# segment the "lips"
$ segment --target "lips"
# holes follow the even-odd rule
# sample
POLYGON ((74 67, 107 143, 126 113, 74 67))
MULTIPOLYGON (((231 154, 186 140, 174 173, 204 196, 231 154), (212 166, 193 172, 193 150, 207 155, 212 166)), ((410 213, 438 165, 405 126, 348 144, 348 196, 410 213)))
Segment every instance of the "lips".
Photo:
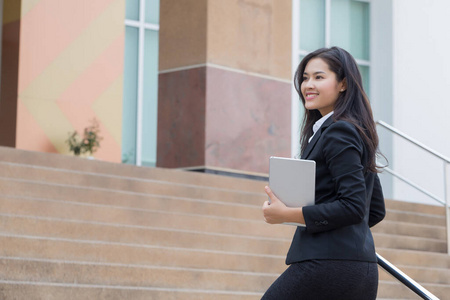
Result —
POLYGON ((311 100, 317 97, 319 95, 316 93, 306 93, 305 99, 307 100, 311 100))

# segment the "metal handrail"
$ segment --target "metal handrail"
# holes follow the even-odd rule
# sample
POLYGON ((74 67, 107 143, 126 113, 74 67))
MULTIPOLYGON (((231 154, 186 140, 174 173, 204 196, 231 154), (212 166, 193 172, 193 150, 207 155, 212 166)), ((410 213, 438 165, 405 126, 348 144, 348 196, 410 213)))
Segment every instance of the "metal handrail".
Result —
POLYGON ((445 205, 445 201, 442 200, 438 197, 425 189, 420 187, 420 186, 406 178, 389 168, 388 167, 384 167, 383 170, 389 173, 393 176, 408 184, 409 185, 419 191, 443 205, 445 205))
POLYGON ((379 120, 375 123, 382 126, 392 132, 402 137, 408 141, 414 144, 428 152, 446 162, 446 163, 450 163, 450 158, 449 158, 438 152, 432 149, 420 142, 402 132, 388 124, 381 120, 379 120))
POLYGON ((424 299, 431 300, 440 300, 426 289, 418 283, 401 271, 380 255, 376 253, 378 264, 386 271, 393 276, 418 295, 424 299))
POLYGON ((443 162, 444 174, 444 201, 438 198, 422 188, 400 175, 390 170, 385 169, 394 176, 400 179, 415 188, 431 197, 434 200, 444 205, 446 214, 446 220, 447 242, 447 254, 450 255, 450 212, 449 208, 450 202, 450 183, 448 180, 449 176, 448 175, 450 163, 450 159, 416 140, 395 128, 381 120, 379 120, 375 123, 387 129, 393 133, 401 137, 431 154, 438 158, 443 162))

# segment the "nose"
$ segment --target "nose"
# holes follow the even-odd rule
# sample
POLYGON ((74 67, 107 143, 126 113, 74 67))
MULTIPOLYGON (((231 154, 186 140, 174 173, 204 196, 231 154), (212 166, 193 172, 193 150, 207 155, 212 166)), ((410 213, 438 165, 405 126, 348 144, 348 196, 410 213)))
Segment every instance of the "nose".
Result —
POLYGON ((308 89, 313 88, 313 84, 311 80, 309 79, 307 79, 303 81, 303 84, 306 89, 308 89))

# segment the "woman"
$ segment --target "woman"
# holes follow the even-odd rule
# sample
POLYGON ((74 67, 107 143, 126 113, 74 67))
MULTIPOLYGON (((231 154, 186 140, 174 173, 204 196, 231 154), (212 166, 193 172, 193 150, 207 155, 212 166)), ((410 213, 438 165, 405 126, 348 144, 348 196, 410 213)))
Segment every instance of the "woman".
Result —
POLYGON ((375 156, 378 146, 378 139, 369 102, 362 86, 361 76, 354 58, 347 52, 339 47, 319 49, 307 55, 300 64, 294 78, 296 88, 305 108, 305 116, 302 129, 301 144, 302 159, 314 160, 316 164, 316 176, 315 205, 296 208, 286 207, 272 192, 269 187, 264 188, 272 202, 266 201, 262 207, 266 223, 301 222, 306 227, 297 227, 286 260, 289 267, 269 288, 262 299, 347 299, 376 299, 378 280, 377 262, 373 238, 369 228, 382 220, 385 215, 384 198, 377 173, 375 156))

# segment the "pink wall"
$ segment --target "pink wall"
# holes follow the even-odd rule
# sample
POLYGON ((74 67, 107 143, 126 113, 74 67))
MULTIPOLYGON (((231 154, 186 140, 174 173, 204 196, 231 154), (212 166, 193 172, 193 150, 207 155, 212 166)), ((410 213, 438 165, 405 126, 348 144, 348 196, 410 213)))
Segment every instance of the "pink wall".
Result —
POLYGON ((98 159, 116 162, 120 162, 121 152, 122 90, 124 35, 124 15, 125 7, 124 0, 45 0, 37 1, 22 0, 20 39, 16 147, 28 150, 51 152, 68 153, 68 147, 65 142, 69 132, 76 130, 81 133, 94 117, 100 122, 100 133, 103 138, 98 152, 93 155, 98 159))

